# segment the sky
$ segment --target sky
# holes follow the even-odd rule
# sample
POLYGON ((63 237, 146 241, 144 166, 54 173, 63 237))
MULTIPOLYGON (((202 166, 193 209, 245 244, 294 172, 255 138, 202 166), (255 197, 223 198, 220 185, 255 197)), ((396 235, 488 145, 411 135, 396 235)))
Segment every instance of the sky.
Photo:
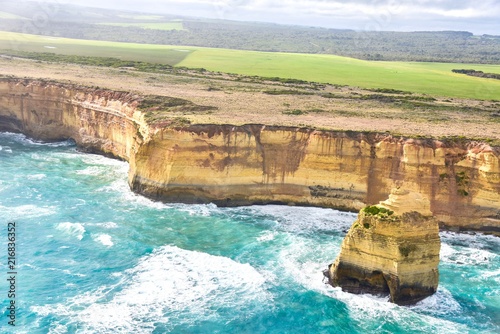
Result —
POLYGON ((486 34, 500 35, 500 0, 345 0, 183 0, 83 0, 46 0, 48 1, 96 7, 149 12, 161 14, 171 14, 233 20, 269 22, 344 29, 351 29, 359 31, 431 31, 442 30, 469 31, 477 35, 486 34))

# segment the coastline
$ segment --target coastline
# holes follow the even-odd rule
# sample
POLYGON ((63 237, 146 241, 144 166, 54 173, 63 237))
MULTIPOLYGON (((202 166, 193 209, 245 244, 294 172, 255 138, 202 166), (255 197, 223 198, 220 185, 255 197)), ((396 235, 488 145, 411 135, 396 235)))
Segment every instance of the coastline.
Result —
POLYGON ((120 158, 130 162, 129 183, 133 190, 154 199, 169 202, 204 203, 211 202, 224 206, 277 203, 283 204, 327 207, 353 211, 386 200, 395 188, 403 187, 407 192, 393 204, 408 211, 412 210, 411 198, 419 194, 430 200, 430 210, 446 229, 478 231, 497 234, 500 226, 500 216, 496 205, 500 200, 500 169, 499 164, 500 148, 484 142, 459 137, 440 140, 429 138, 412 138, 376 132, 336 131, 305 127, 261 125, 195 124, 184 123, 178 114, 186 110, 192 113, 212 111, 208 106, 175 97, 152 97, 124 91, 118 91, 50 81, 11 78, 2 80, 0 115, 2 119, 2 130, 17 131, 41 140, 74 139, 81 149, 120 158))

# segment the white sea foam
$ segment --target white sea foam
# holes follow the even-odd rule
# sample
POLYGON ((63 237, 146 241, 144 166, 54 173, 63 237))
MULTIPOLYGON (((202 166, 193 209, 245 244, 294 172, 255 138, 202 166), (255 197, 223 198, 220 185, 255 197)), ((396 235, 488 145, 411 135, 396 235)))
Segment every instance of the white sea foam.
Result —
POLYGON ((286 275, 307 289, 317 292, 344 302, 352 312, 350 316, 354 318, 358 317, 361 324, 372 321, 373 322, 384 314, 392 313, 396 305, 388 303, 388 297, 379 297, 367 294, 365 295, 355 295, 344 292, 339 288, 334 288, 324 282, 322 271, 327 268, 327 264, 332 262, 340 249, 323 248, 319 251, 308 243, 312 241, 294 235, 289 241, 287 246, 280 252, 279 259, 280 266, 284 268, 286 275))
POLYGON ((46 175, 44 174, 30 174, 32 175, 27 175, 27 179, 34 180, 40 180, 46 178, 46 175))
POLYGON ((70 236, 75 237, 79 240, 82 240, 84 235, 86 231, 83 225, 79 223, 64 222, 56 225, 56 229, 62 231, 66 234, 70 236))
POLYGON ((103 168, 96 166, 90 166, 86 168, 85 169, 76 171, 76 174, 81 175, 92 175, 94 176, 104 174, 108 172, 108 171, 103 169, 103 168))
MULTIPOLYGON (((318 248, 317 244, 318 240, 314 239, 305 238, 299 235, 289 235, 284 243, 282 248, 279 252, 278 261, 279 268, 283 268, 280 279, 288 279, 294 281, 308 290, 314 291, 340 300, 345 293, 338 288, 333 288, 329 285, 327 285, 324 277, 323 272, 327 268, 328 264, 334 261, 336 255, 340 250, 340 246, 337 246, 338 242, 332 240, 332 244, 327 246, 318 248)), ((284 282, 276 282, 276 285, 282 285, 284 282)), ((371 296, 368 298, 376 298, 371 296)))
POLYGON ((452 255, 455 251, 450 245, 443 243, 441 244, 440 253, 440 260, 445 260, 443 259, 447 258, 452 255))
POLYGON ((440 285, 437 292, 431 296, 419 302, 415 305, 410 307, 410 309, 421 312, 432 313, 433 315, 448 316, 462 312, 462 308, 458 302, 454 299, 450 291, 440 285))
POLYGON ((37 141, 27 137, 24 134, 14 133, 5 132, 0 134, 0 138, 4 138, 9 139, 21 144, 26 145, 46 146, 53 147, 58 147, 71 146, 75 145, 73 140, 69 140, 56 142, 47 142, 37 141))
POLYGON ((72 205, 72 209, 78 209, 79 206, 83 206, 86 205, 87 201, 83 199, 79 198, 75 198, 74 200, 78 202, 73 206, 72 205))
POLYGON ((498 256, 490 251, 480 249, 464 247, 453 247, 447 244, 442 244, 440 254, 440 260, 447 263, 453 263, 455 264, 472 266, 482 264, 486 264, 490 262, 498 256))
POLYGON ((81 157, 83 162, 89 165, 94 165, 107 166, 116 167, 116 169, 115 170, 121 173, 124 171, 125 175, 128 170, 128 163, 120 160, 114 159, 99 155, 95 154, 83 154, 81 157))
POLYGON ((127 175, 129 167, 128 163, 121 161, 97 155, 86 155, 81 159, 86 163, 92 165, 99 165, 89 167, 82 171, 77 172, 81 174, 98 175, 105 171, 108 175, 111 172, 115 179, 112 183, 101 188, 100 191, 106 192, 110 192, 119 194, 120 201, 127 204, 129 206, 133 204, 159 209, 165 209, 171 207, 160 202, 156 202, 135 193, 131 191, 127 181, 127 175), (100 168, 101 166, 112 167, 105 169, 100 168))
POLYGON ((37 306, 30 308, 41 316, 54 315, 65 317, 70 323, 79 327, 81 333, 109 332, 120 333, 137 333, 152 332, 156 323, 182 323, 203 319, 217 318, 218 308, 234 308, 243 309, 253 301, 264 302, 271 297, 266 290, 264 277, 248 264, 240 264, 228 258, 210 255, 205 253, 184 250, 173 246, 164 246, 140 260, 137 266, 125 272, 118 286, 103 286, 94 291, 77 296, 63 304, 37 306), (115 294, 114 287, 119 289, 115 294))
POLYGON ((191 216, 201 216, 208 217, 217 212, 220 212, 218 207, 214 204, 210 203, 211 204, 200 204, 188 205, 180 204, 175 207, 180 211, 186 212, 191 216))
POLYGON ((51 325, 51 327, 49 330, 48 334, 67 334, 68 332, 68 331, 67 327, 61 324, 54 324, 56 325, 51 325))
POLYGON ((0 180, 0 193, 5 191, 9 189, 10 187, 10 185, 5 183, 4 182, 0 180))
POLYGON ((127 179, 120 179, 113 182, 109 185, 101 188, 100 191, 107 192, 115 193, 119 194, 119 199, 121 203, 126 203, 127 207, 132 205, 136 205, 142 207, 147 207, 155 209, 160 210, 171 208, 172 207, 161 202, 153 201, 143 196, 136 194, 132 192, 126 180, 127 179))
MULTIPOLYGON (((317 245, 309 244, 314 241, 299 235, 290 235, 288 240, 279 254, 279 267, 283 269, 283 274, 278 279, 291 279, 303 286, 308 290, 314 291, 339 300, 346 304, 350 311, 350 317, 367 332, 378 331, 384 323, 391 322, 396 326, 406 328, 410 331, 426 331, 436 333, 460 333, 467 332, 467 326, 457 324, 438 317, 445 315, 453 315, 461 312, 461 307, 448 290, 440 287, 435 295, 428 298, 411 308, 401 307, 388 302, 388 297, 379 297, 368 294, 364 295, 356 295, 344 292, 339 288, 334 288, 323 282, 323 271, 328 263, 332 262, 340 250, 340 245, 324 247, 318 250, 317 245), (379 328, 371 327, 372 324, 380 324, 379 328)), ((284 282, 274 282, 281 286, 284 282)))
POLYGON ((88 275, 79 273, 74 273, 67 269, 56 268, 54 267, 48 267, 50 268, 45 268, 42 270, 46 270, 51 271, 58 272, 62 273, 66 275, 80 277, 85 277, 88 275))
POLYGON ((56 164, 58 164, 62 161, 60 159, 55 156, 55 154, 50 155, 39 153, 32 153, 30 157, 34 160, 48 162, 56 164))
POLYGON ((92 223, 88 225, 94 225, 102 228, 109 229, 113 229, 118 228, 118 224, 114 222, 105 222, 101 223, 92 223))
POLYGON ((105 246, 110 247, 114 245, 113 241, 111 236, 107 234, 93 234, 92 237, 93 240, 100 243, 105 246))
POLYGON ((6 153, 13 153, 12 149, 10 148, 12 147, 6 146, 0 146, 0 151, 2 151, 6 153))
POLYGON ((277 233, 273 231, 263 231, 259 237, 257 237, 257 239, 258 241, 263 242, 272 241, 276 237, 277 233))
POLYGON ((272 205, 266 206, 253 206, 249 209, 256 215, 264 215, 268 216, 276 222, 278 229, 294 233, 327 232, 331 231, 342 232, 347 231, 357 217, 353 214, 329 209, 318 208, 296 207, 272 205))
MULTIPOLYGON (((433 315, 426 315, 406 307, 401 307, 383 300, 378 300, 368 295, 355 295, 344 293, 338 295, 340 300, 344 301, 350 309, 350 316, 361 325, 363 329, 370 332, 381 329, 383 325, 395 326, 406 329, 409 332, 422 332, 445 334, 455 334, 468 332, 468 326, 460 324, 437 317, 433 315), (377 327, 373 326, 377 323, 377 327)), ((447 307, 447 303, 440 306, 447 307)))
POLYGON ((316 291, 332 297, 345 303, 350 311, 349 315, 352 319, 353 323, 357 323, 363 332, 375 332, 390 333, 383 330, 383 326, 404 328, 409 332, 423 332, 445 334, 455 334, 468 332, 467 326, 440 318, 438 314, 448 314, 459 311, 460 305, 453 299, 449 293, 445 291, 441 292, 433 299, 427 299, 412 307, 402 307, 389 302, 387 297, 380 297, 367 294, 357 295, 341 291, 340 287, 334 288, 325 284, 323 288, 316 291), (431 313, 430 315, 424 313, 431 313))
POLYGON ((47 146, 52 147, 65 147, 74 146, 75 144, 76 143, 72 140, 65 140, 67 141, 53 142, 47 143, 33 142, 34 144, 47 146))
POLYGON ((23 263, 18 266, 19 269, 26 267, 31 269, 38 270, 39 268, 40 267, 27 263, 23 263))
POLYGON ((22 218, 22 219, 38 217, 46 216, 51 215, 57 212, 57 209, 54 207, 40 207, 33 205, 20 205, 22 206, 10 207, 0 206, 0 211, 4 217, 9 217, 9 219, 18 219, 22 218))
POLYGON ((500 248, 500 238, 492 235, 476 234, 459 233, 451 232, 440 232, 441 242, 452 245, 456 244, 462 246, 478 249, 482 249, 489 246, 493 247, 500 248))
POLYGON ((7 132, 3 132, 1 133, 0 134, 0 138, 3 138, 13 140, 17 142, 21 142, 26 141, 28 140, 26 136, 22 134, 16 133, 7 132))
POLYGON ((105 186, 100 189, 100 191, 107 192, 125 193, 131 191, 127 182, 125 178, 113 181, 110 185, 105 186))
POLYGON ((500 269, 498 269, 496 270, 483 272, 481 275, 481 278, 484 279, 488 279, 493 278, 496 282, 500 283, 500 269))

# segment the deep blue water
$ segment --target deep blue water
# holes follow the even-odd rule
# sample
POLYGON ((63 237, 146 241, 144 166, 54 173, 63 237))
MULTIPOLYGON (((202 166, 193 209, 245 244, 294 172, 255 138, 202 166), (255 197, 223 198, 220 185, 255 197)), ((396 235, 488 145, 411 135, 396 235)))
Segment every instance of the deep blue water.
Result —
POLYGON ((16 134, 0 134, 0 262, 2 313, 0 333, 341 333, 500 333, 500 239, 491 236, 442 233, 440 284, 437 294, 412 307, 401 307, 368 295, 352 295, 322 283, 322 271, 338 254, 343 237, 356 215, 327 209, 278 206, 260 206, 233 208, 219 208, 213 205, 160 204, 133 194, 126 183, 128 164, 99 156, 80 153, 70 142, 51 144, 36 143, 16 134), (16 327, 8 326, 7 224, 15 220, 17 229, 16 327))

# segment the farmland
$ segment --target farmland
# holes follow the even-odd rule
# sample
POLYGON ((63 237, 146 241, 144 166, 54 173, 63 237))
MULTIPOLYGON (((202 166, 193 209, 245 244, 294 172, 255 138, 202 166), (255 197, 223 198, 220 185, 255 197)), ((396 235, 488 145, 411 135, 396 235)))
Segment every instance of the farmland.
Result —
POLYGON ((482 99, 500 99, 500 80, 484 79, 468 77, 450 72, 455 68, 472 68, 492 73, 500 73, 500 66, 494 65, 406 62, 369 61, 330 55, 297 54, 287 53, 271 53, 231 50, 209 49, 198 49, 186 57, 179 65, 189 67, 201 67, 214 71, 221 71, 246 75, 273 76, 344 85, 357 86, 364 88, 388 88, 433 95, 482 99))
POLYGON ((204 68, 210 71, 240 74, 250 76, 277 77, 367 88, 379 88, 394 89, 438 96, 487 100, 498 100, 500 96, 500 80, 472 77, 452 72, 452 69, 462 68, 479 70, 490 73, 500 73, 500 65, 439 63, 431 62, 403 62, 369 61, 331 55, 286 53, 280 52, 263 52, 210 48, 112 42, 60 38, 4 32, 0 32, 0 50, 12 50, 36 52, 51 52, 60 54, 99 57, 111 57, 119 59, 159 63, 192 68, 204 68))
POLYGON ((125 60, 131 60, 174 65, 182 61, 187 54, 195 50, 194 48, 188 48, 158 45, 112 42, 71 39, 4 32, 0 32, 0 50, 8 50, 38 52, 51 52, 57 54, 102 57, 110 57, 125 60))

